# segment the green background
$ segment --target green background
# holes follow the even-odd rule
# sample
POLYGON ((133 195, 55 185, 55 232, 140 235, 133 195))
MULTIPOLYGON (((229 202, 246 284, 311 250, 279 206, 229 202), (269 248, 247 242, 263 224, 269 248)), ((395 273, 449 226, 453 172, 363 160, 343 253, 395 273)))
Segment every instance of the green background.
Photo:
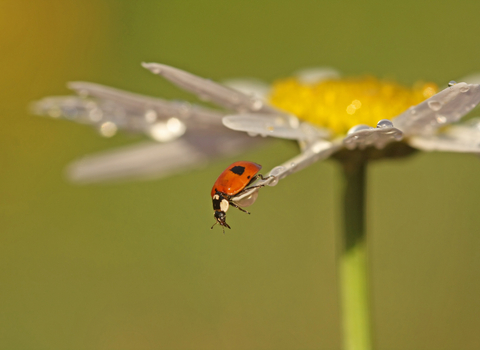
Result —
MULTIPOLYGON (((370 73, 409 84, 419 80, 431 80, 445 86, 448 81, 480 71, 480 1, 360 1, 190 1, 1 1, 0 11, 0 349, 340 349, 340 327, 335 265, 335 235, 339 231, 340 171, 333 161, 320 162, 282 181, 279 186, 264 189, 248 217, 237 211, 228 215, 232 228, 224 236, 219 229, 210 231, 213 220, 209 193, 212 183, 225 166, 238 158, 222 159, 203 169, 161 180, 80 186, 68 183, 63 174, 66 164, 85 155, 141 141, 143 137, 120 134, 112 139, 103 139, 87 126, 29 115, 28 102, 50 95, 65 95, 67 81, 91 81, 144 94, 195 101, 193 97, 140 67, 141 61, 166 63, 215 80, 237 77, 256 77, 268 82, 307 66, 331 66, 348 75, 370 73)), ((445 350, 450 349, 480 349, 480 233, 479 196, 480 160, 470 154, 422 153, 403 160, 377 162, 368 169, 368 230, 371 256, 374 338, 377 349, 445 350)), ((269 169, 296 155, 296 145, 277 139, 266 146, 243 155, 269 169)))

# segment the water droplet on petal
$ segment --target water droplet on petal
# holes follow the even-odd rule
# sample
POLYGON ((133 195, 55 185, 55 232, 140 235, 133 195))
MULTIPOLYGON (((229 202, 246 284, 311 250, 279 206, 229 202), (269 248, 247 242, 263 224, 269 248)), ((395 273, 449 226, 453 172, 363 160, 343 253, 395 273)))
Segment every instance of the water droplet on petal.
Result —
POLYGON ((456 85, 457 83, 457 82, 453 80, 449 82, 448 85, 450 87, 456 85))
POLYGON ((461 93, 465 93, 468 92, 470 87, 467 85, 463 86, 462 85, 459 89, 459 90, 461 93))
POLYGON ((296 167, 296 163, 294 162, 293 161, 290 165, 291 168, 295 168, 296 167))
POLYGON ((381 119, 377 124, 377 128, 389 128, 393 127, 393 123, 390 120, 386 119, 381 119))
POLYGON ((168 142, 180 136, 185 132, 186 128, 183 122, 176 118, 172 117, 165 122, 158 122, 154 124, 150 127, 148 131, 150 136, 155 140, 161 142, 168 142))
POLYGON ((443 124, 447 122, 447 118, 446 117, 441 115, 437 115, 435 118, 438 124, 443 124))
MULTIPOLYGON (((299 127, 300 123, 298 118, 292 115, 289 115, 288 118, 289 125, 293 128, 295 128, 295 129, 299 127)), ((282 120, 282 124, 283 122, 284 118, 279 118, 282 120)))
POLYGON ((372 129, 372 128, 368 126, 363 124, 360 124, 355 126, 351 128, 350 128, 347 134, 351 134, 360 131, 365 130, 372 129))
POLYGON ((267 184, 270 186, 275 186, 278 182, 281 177, 280 174, 284 173, 286 170, 287 169, 283 166, 278 166, 276 167, 270 171, 269 176, 274 176, 274 179, 270 182, 267 184))
POLYGON ((263 106, 263 102, 261 100, 257 99, 252 102, 252 109, 255 110, 260 110, 263 106))
POLYGON ((178 119, 174 117, 167 119, 166 125, 167 129, 173 134, 178 137, 179 136, 183 135, 186 129, 186 127, 184 123, 178 119))
POLYGON ((433 111, 437 111, 441 109, 442 105, 439 101, 434 100, 430 100, 428 101, 428 105, 433 111))
POLYGON ((417 112, 415 107, 413 106, 409 108, 410 113, 411 115, 415 115, 417 112))
POLYGON ((234 197, 233 199, 237 205, 238 204, 241 207, 246 207, 252 205, 256 200, 258 196, 258 189, 256 190, 248 196, 247 197, 237 201, 236 201, 234 197))
POLYGON ((116 125, 113 122, 109 121, 107 122, 106 122, 101 125, 99 130, 101 135, 105 137, 111 137, 115 135, 118 129, 116 125))
POLYGON ((90 111, 89 116, 90 120, 94 122, 99 122, 103 117, 103 113, 101 109, 99 108, 95 108, 90 111))
POLYGON ((157 114, 155 110, 150 109, 146 111, 144 116, 146 121, 149 123, 152 123, 156 121, 157 119, 157 114))

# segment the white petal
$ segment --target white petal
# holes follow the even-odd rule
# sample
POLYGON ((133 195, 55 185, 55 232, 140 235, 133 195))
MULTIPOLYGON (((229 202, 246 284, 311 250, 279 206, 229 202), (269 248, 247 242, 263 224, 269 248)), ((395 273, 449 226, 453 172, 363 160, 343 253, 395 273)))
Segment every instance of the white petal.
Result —
MULTIPOLYGON (((336 151, 343 147, 342 146, 328 141, 318 140, 317 142, 313 143, 297 156, 277 167, 271 170, 268 175, 272 175, 278 180, 285 178, 285 177, 301 170, 316 162, 327 158, 336 151)), ((271 180, 268 185, 272 186, 276 185, 276 180, 271 180)))
POLYGON ((402 139, 403 135, 401 131, 393 126, 391 122, 387 120, 383 120, 378 123, 377 128, 372 128, 365 125, 358 125, 350 129, 347 135, 343 140, 343 143, 347 149, 353 149, 358 148, 362 149, 372 145, 380 149, 384 147, 389 143, 395 141, 399 141, 402 139))
POLYGON ((104 136, 114 136, 112 130, 126 130, 130 132, 144 133, 156 140, 164 139, 165 133, 159 138, 160 125, 165 125, 164 131, 171 131, 168 140, 174 139, 184 133, 172 129, 174 122, 178 125, 186 127, 223 128, 221 121, 222 113, 185 102, 171 102, 146 96, 131 93, 97 84, 81 82, 75 82, 68 85, 84 97, 73 96, 49 97, 43 99, 32 104, 33 113, 59 118, 63 118, 81 123, 93 125, 104 136))
POLYGON ((328 132, 320 129, 308 123, 299 123, 298 119, 292 116, 288 119, 281 115, 276 116, 272 115, 258 114, 236 114, 223 117, 223 125, 233 130, 246 132, 253 136, 258 135, 275 137, 293 140, 305 141, 314 140, 328 136, 328 132))
POLYGON ((480 101, 480 85, 474 84, 458 83, 440 92, 416 106, 412 107, 392 120, 394 123, 406 136, 424 134, 431 134, 440 127, 459 120, 463 116, 473 109, 480 101))
POLYGON ((234 79, 226 80, 222 82, 224 85, 233 89, 239 91, 244 94, 265 100, 270 90, 270 86, 267 84, 257 79, 251 78, 249 79, 234 79))
POLYGON ((91 183, 108 181, 144 178, 144 179, 165 177, 186 170, 204 166, 209 160, 228 155, 238 154, 251 147, 259 144, 258 140, 254 139, 242 133, 232 132, 227 129, 223 128, 224 132, 214 132, 207 130, 196 130, 186 133, 183 137, 169 143, 162 144, 150 142, 129 146, 85 157, 71 164, 67 170, 67 174, 70 180, 79 183, 91 183))
POLYGON ((471 120, 465 124, 457 125, 453 125, 441 133, 435 135, 415 136, 410 138, 408 142, 413 147, 426 151, 464 152, 467 153, 480 153, 480 120, 471 120))
MULTIPOLYGON (((254 185, 264 185, 273 186, 277 185, 279 181, 287 176, 299 171, 320 160, 326 159, 327 158, 336 151, 342 148, 341 144, 337 144, 327 141, 319 140, 312 144, 297 156, 282 164, 272 169, 268 174, 268 179, 256 181, 254 185)), ((239 196, 236 196, 234 200, 238 203, 247 199, 260 189, 259 188, 246 191, 239 196)))
POLYGON ((181 88, 196 94, 199 98, 206 101, 210 101, 218 105, 232 110, 244 112, 257 112, 267 114, 279 114, 280 112, 264 103, 261 99, 247 95, 243 93, 207 79, 202 78, 192 74, 176 68, 161 64, 153 63, 142 63, 143 67, 154 73, 162 76, 181 88))
POLYGON ((308 68, 300 70, 294 73, 300 82, 307 84, 311 84, 320 82, 329 79, 337 79, 341 76, 338 71, 332 68, 328 67, 311 67, 313 68, 308 68))
POLYGON ((231 115, 223 117, 223 124, 227 127, 233 130, 246 132, 253 136, 255 135, 268 136, 287 139, 302 140, 309 140, 327 136, 328 134, 312 126, 302 125, 303 123, 299 124, 298 120, 294 117, 287 119, 283 116, 278 116, 258 114, 239 114, 237 115, 231 115))
POLYGON ((158 98, 133 93, 93 83, 83 82, 69 82, 68 87, 74 90, 81 96, 89 96, 99 100, 102 105, 117 105, 124 109, 128 116, 133 117, 145 117, 147 113, 155 112, 157 118, 163 119, 167 118, 174 117, 184 120, 188 119, 204 123, 220 125, 220 119, 223 114, 217 111, 185 102, 179 101, 168 101, 158 98))
MULTIPOLYGON (((88 118, 89 101, 91 107, 92 106, 92 102, 76 96, 50 96, 52 97, 47 97, 35 102, 31 103, 30 108, 32 113, 39 115, 48 116, 54 118, 63 118, 83 123, 92 123, 92 119, 88 118)), ((93 105, 95 105, 94 101, 93 105)))

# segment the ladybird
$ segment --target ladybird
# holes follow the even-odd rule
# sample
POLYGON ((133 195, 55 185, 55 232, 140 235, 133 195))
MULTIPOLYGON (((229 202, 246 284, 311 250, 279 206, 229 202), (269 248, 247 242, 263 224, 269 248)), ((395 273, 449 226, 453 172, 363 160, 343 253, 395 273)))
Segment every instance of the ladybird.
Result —
POLYGON ((220 175, 215 182, 211 191, 211 195, 213 204, 215 222, 211 229, 218 223, 223 227, 223 232, 225 227, 230 228, 230 227, 226 222, 226 213, 230 205, 250 215, 250 213, 237 205, 233 200, 235 197, 240 195, 251 189, 263 187, 266 184, 247 187, 259 178, 263 180, 270 178, 268 177, 264 178, 261 174, 257 173, 261 170, 262 166, 256 163, 247 161, 237 161, 226 168, 220 175))

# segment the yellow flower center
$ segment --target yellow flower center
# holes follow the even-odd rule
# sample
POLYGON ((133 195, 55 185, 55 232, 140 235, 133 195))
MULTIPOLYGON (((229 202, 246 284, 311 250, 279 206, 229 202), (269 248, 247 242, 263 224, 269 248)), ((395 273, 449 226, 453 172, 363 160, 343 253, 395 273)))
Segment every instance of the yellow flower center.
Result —
POLYGON ((270 100, 271 104, 296 116, 301 119, 329 129, 335 134, 346 134, 349 129, 355 125, 362 124, 374 127, 380 119, 391 119, 410 107, 419 103, 437 93, 438 89, 437 85, 432 83, 418 83, 410 88, 391 81, 380 80, 371 76, 367 77, 325 80, 315 83, 303 83, 295 78, 288 78, 277 81, 273 85, 270 100))

